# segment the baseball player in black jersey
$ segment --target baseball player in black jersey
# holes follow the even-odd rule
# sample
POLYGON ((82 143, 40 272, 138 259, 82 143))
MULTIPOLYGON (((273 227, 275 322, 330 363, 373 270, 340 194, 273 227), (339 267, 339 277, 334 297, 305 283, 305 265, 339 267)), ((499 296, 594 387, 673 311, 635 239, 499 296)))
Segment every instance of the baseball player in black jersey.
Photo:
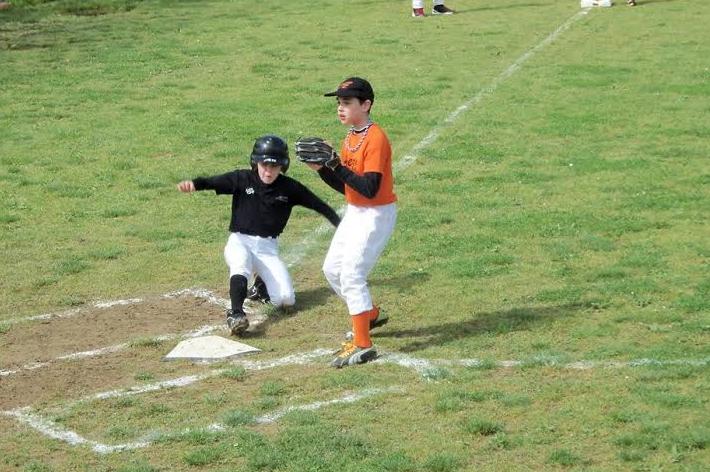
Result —
POLYGON ((292 306, 295 302, 295 295, 292 281, 287 269, 278 252, 278 237, 285 228, 294 206, 300 205, 320 213, 336 227, 341 220, 333 209, 301 183, 285 175, 290 163, 287 143, 277 136, 267 135, 256 139, 250 159, 251 169, 236 170, 223 174, 210 177, 201 177, 180 182, 177 187, 182 193, 204 190, 214 190, 216 194, 232 195, 232 213, 229 228, 230 234, 224 250, 225 260, 229 268, 231 309, 227 311, 227 324, 233 335, 242 335, 250 325, 243 309, 243 303, 247 294, 247 281, 254 273, 264 281, 272 304, 279 306, 292 306))

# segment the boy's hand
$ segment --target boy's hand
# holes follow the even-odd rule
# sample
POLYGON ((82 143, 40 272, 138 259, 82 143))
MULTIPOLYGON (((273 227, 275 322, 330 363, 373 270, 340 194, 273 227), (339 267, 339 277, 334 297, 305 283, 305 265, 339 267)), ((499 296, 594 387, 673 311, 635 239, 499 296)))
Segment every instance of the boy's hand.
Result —
POLYGON ((319 171, 323 166, 319 164, 313 163, 307 163, 306 162, 307 166, 316 171, 319 171))
POLYGON ((178 190, 182 192, 188 193, 193 192, 196 190, 194 184, 191 180, 181 181, 177 186, 178 190))

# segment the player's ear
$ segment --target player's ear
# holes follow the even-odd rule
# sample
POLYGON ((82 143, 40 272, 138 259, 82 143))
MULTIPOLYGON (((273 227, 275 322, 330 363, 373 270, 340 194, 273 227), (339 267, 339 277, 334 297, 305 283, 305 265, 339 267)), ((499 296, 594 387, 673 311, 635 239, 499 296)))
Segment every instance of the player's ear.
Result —
POLYGON ((372 101, 368 99, 367 99, 362 102, 363 105, 366 105, 367 110, 365 111, 370 112, 372 105, 372 101))

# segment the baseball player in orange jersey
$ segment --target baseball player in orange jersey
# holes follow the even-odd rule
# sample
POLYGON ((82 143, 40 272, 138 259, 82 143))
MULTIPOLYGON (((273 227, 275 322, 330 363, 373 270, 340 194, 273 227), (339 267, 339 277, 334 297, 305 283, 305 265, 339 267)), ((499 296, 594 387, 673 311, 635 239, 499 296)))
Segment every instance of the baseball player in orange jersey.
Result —
POLYGON ((338 368, 370 361, 378 356, 369 335, 370 329, 385 324, 388 318, 373 304, 367 283, 367 278, 392 235, 396 220, 396 196, 394 192, 390 143, 382 128, 370 120, 370 110, 374 101, 374 92, 368 81, 358 77, 351 77, 342 82, 336 90, 324 96, 335 96, 337 101, 337 114, 341 123, 350 127, 341 148, 340 159, 333 159, 325 165, 308 164, 312 169, 317 170, 322 180, 337 191, 345 195, 347 205, 343 218, 335 233, 323 264, 323 271, 332 288, 346 302, 352 321, 353 338, 344 343, 331 365, 338 368))

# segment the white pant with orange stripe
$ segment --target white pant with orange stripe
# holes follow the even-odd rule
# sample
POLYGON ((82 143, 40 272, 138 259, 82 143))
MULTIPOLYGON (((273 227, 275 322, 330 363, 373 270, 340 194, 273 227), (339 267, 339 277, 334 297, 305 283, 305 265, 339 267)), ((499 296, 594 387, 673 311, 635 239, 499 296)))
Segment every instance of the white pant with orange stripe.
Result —
POLYGON ((367 207, 347 205, 345 213, 335 232, 323 264, 323 271, 333 290, 346 302, 350 314, 355 315, 374 308, 367 284, 367 278, 392 235, 396 220, 396 205, 392 203, 387 205, 367 207))

